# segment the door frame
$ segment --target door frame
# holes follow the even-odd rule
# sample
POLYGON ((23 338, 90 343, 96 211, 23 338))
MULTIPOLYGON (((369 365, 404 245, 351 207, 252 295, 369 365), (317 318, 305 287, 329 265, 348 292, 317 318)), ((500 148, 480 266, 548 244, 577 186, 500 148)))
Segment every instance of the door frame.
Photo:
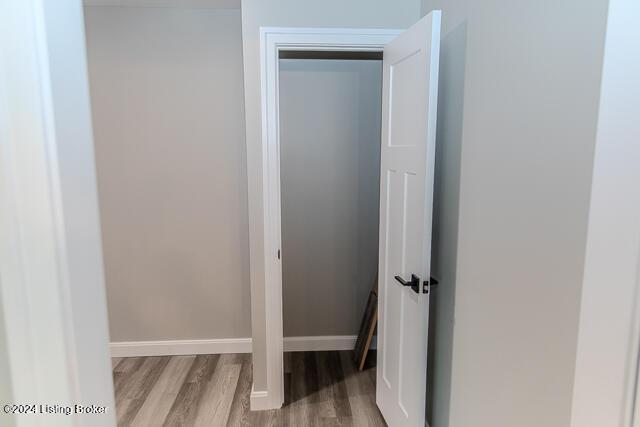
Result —
POLYGON ((82 3, 77 1, 47 2, 43 0, 11 0, 0 4, 0 156, 0 268, 0 328, 4 328, 5 346, 0 357, 8 359, 8 389, 5 404, 105 405, 106 411, 103 415, 90 414, 61 417, 52 414, 45 418, 26 413, 0 416, 11 425, 40 425, 46 420, 58 426, 90 425, 109 427, 116 424, 113 388, 108 342, 108 327, 93 145, 82 3))
POLYGON ((300 28, 260 27, 261 130, 262 166, 262 212, 264 231, 264 244, 262 248, 264 261, 264 298, 265 310, 267 390, 261 391, 253 389, 251 396, 251 410, 257 410, 277 408, 281 407, 284 399, 282 293, 282 270, 278 252, 281 248, 281 212, 279 106, 279 52, 283 50, 304 51, 314 50, 331 51, 360 51, 381 52, 387 44, 403 31, 394 29, 300 28))

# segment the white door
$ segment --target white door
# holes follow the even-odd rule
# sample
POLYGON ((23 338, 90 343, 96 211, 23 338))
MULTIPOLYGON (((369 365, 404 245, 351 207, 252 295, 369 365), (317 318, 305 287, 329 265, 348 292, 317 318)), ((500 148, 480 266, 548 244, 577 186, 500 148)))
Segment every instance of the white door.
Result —
POLYGON ((440 12, 435 10, 384 47, 383 73, 380 223, 380 240, 379 263, 380 267, 378 361, 376 402, 389 426, 425 426, 427 355, 432 206, 440 23, 440 12))

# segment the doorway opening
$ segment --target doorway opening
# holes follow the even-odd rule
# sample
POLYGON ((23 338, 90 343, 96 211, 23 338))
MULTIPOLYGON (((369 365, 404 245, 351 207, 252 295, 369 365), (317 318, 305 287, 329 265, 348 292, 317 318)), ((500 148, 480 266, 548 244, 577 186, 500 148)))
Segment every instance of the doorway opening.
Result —
POLYGON ((377 271, 378 246, 381 94, 382 76, 382 55, 378 52, 356 53, 350 57, 351 52, 298 52, 281 53, 279 61, 280 161, 283 309, 283 325, 286 351, 292 337, 332 337, 348 345, 357 331, 368 295, 372 288, 377 271))
POLYGON ((360 404, 365 405, 371 425, 385 425, 375 403, 375 351, 371 351, 363 370, 359 371, 353 350, 370 294, 377 286, 380 176, 380 146, 382 97, 382 52, 334 51, 280 51, 278 60, 281 217, 281 247, 284 355, 284 408, 297 412, 321 396, 326 409, 320 417, 352 416, 353 395, 367 396, 360 404))

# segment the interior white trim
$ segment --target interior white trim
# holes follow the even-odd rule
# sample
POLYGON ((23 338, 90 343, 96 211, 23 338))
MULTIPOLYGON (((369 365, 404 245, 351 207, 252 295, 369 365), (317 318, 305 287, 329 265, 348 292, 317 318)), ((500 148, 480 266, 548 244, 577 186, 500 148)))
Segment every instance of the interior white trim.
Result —
POLYGON ((231 338, 229 339, 180 340, 152 341, 120 342, 111 342, 110 347, 112 357, 158 356, 181 355, 208 354, 245 353, 251 353, 251 338, 231 338))
POLYGON ((342 336, 316 336, 284 337, 284 352, 307 351, 332 351, 353 350, 357 339, 357 335, 346 335, 342 336))
POLYGON ((265 410, 270 409, 271 404, 268 393, 267 391, 258 391, 254 390, 253 385, 250 396, 250 407, 252 411, 259 410, 265 410))
POLYGON ((269 408, 280 408, 284 400, 283 354, 284 348, 282 318, 282 269, 277 254, 281 246, 280 177, 279 105, 278 94, 279 83, 278 68, 279 50, 374 51, 382 51, 385 45, 401 33, 401 30, 383 29, 306 28, 293 28, 261 27, 260 33, 261 120, 262 128, 261 136, 262 154, 262 182, 264 242, 263 250, 264 258, 266 351, 267 387, 270 403, 269 408))
POLYGON ((180 8, 187 9, 191 8, 204 9, 240 9, 240 0, 83 0, 84 6, 95 7, 127 7, 150 8, 180 8))
MULTIPOLYGON (((209 354, 252 353, 252 338, 229 338, 227 339, 178 340, 144 341, 114 342, 110 343, 111 357, 165 356, 180 355, 209 354)), ((338 336, 308 336, 284 337, 284 343, 283 347, 285 352, 306 351, 336 351, 353 350, 358 335, 340 335, 338 336)), ((370 347, 375 350, 375 336, 370 347)))
MULTIPOLYGON (((116 424, 113 388, 108 346, 108 330, 95 171, 82 3, 71 1, 54 2, 13 0, 0 3, 0 183, 0 297, 1 311, 0 328, 6 328, 6 350, 9 361, 8 377, 0 380, 10 388, 10 403, 55 403, 61 405, 88 403, 108 408, 102 416, 91 418, 91 426, 110 427, 116 424)), ((89 419, 74 417, 45 417, 21 413, 9 418, 4 414, 2 425, 85 425, 89 419)))

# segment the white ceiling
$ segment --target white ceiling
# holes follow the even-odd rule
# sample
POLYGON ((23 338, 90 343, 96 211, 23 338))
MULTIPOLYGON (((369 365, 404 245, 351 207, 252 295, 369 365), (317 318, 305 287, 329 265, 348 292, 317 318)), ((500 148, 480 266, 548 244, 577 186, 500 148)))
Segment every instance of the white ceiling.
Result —
POLYGON ((234 9, 240 9, 240 0, 84 0, 84 6, 111 6, 134 7, 173 7, 196 8, 234 9))

